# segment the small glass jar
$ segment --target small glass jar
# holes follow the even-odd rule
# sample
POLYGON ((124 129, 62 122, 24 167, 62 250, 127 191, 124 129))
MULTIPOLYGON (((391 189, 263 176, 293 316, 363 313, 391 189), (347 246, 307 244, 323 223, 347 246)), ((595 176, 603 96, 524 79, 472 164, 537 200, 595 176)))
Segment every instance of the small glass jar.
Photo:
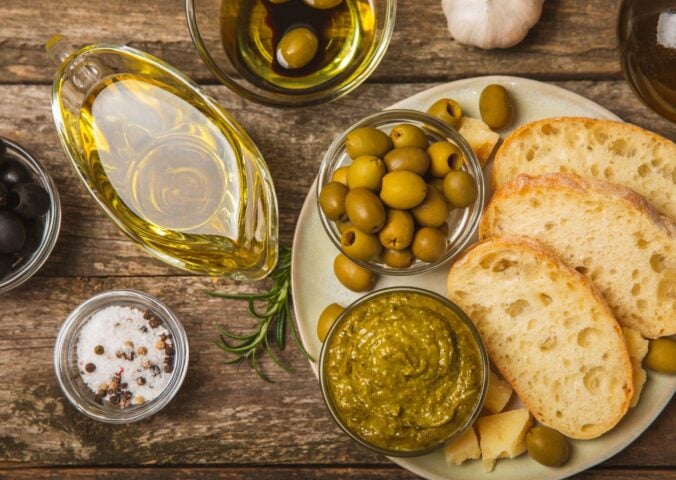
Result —
POLYGON ((98 421, 115 424, 131 423, 150 417, 166 406, 174 397, 182 385, 188 368, 189 350, 187 335, 181 323, 168 307, 152 296, 135 290, 115 290, 99 293, 81 304, 70 314, 61 327, 56 340, 54 351, 54 366, 58 382, 64 394, 73 406, 82 413, 98 421), (174 342, 175 351, 173 368, 170 379, 163 391, 155 398, 139 405, 131 405, 125 408, 117 408, 101 400, 85 383, 78 368, 77 347, 81 330, 94 314, 110 306, 130 307, 149 311, 170 333, 174 342))
POLYGON ((20 262, 16 269, 0 279, 0 293, 6 292, 21 285, 34 275, 44 264, 53 250, 58 238, 61 221, 61 208, 59 196, 56 185, 40 162, 23 148, 10 140, 2 138, 7 147, 7 157, 18 160, 28 169, 33 181, 45 189, 49 197, 49 209, 45 215, 39 219, 42 225, 42 233, 34 252, 20 262))
MULTIPOLYGON (((482 409, 487 395, 489 374, 489 361, 487 351, 479 333, 473 323, 460 307, 449 300, 431 291, 413 287, 392 287, 372 292, 349 305, 339 316, 330 329, 322 346, 319 362, 319 373, 322 395, 333 419, 345 433, 358 443, 378 453, 392 457, 411 457, 424 455, 452 441, 462 435, 475 421, 482 409), (388 449, 371 443, 349 427, 343 418, 332 393, 327 367, 334 340, 344 323, 356 309, 380 297, 385 297, 398 294, 411 294, 426 297, 448 310, 460 321, 461 328, 469 335, 470 340, 469 344, 477 349, 479 356, 479 372, 473 372, 479 376, 479 391, 475 401, 471 406, 469 414, 459 426, 440 441, 426 445, 416 450, 402 450, 388 449)), ((393 347, 387 351, 392 358, 407 355, 393 347)), ((406 332, 409 341, 416 340, 411 338, 412 332, 406 332)), ((368 348, 364 344, 359 348, 368 348)), ((378 338, 383 341, 389 339, 378 338)), ((426 392, 419 392, 424 396, 426 392)))
POLYGON ((351 126, 337 137, 327 150, 321 164, 316 185, 317 208, 323 227, 333 244, 342 252, 341 236, 336 225, 325 216, 319 204, 320 193, 323 187, 330 182, 335 170, 350 164, 351 160, 345 149, 345 139, 350 132, 361 127, 373 127, 389 134, 393 127, 402 123, 410 124, 422 128, 432 141, 448 141, 458 146, 465 159, 463 169, 473 177, 477 186, 477 197, 473 204, 465 208, 451 210, 448 222, 449 227, 447 249, 443 256, 434 262, 423 262, 418 260, 408 268, 391 268, 377 259, 368 262, 353 260, 358 264, 378 274, 401 276, 417 274, 431 270, 460 254, 472 240, 477 230, 484 207, 487 192, 484 175, 480 163, 468 143, 456 130, 431 116, 414 110, 396 109, 379 112, 367 117, 351 126))
MULTIPOLYGON (((362 54, 353 58, 331 59, 340 72, 323 83, 305 87, 301 76, 295 88, 283 88, 266 78, 262 78, 241 66, 241 59, 248 56, 241 53, 241 45, 250 44, 252 50, 259 51, 260 61, 268 64, 274 60, 272 53, 266 47, 276 33, 270 30, 270 21, 265 18, 264 3, 270 8, 284 8, 292 2, 301 2, 297 0, 287 2, 272 2, 265 0, 185 0, 186 14, 191 37, 199 54, 212 73, 227 87, 245 99, 270 106, 293 107, 316 105, 334 100, 352 91, 371 75, 385 55, 393 32, 396 15, 396 0, 342 0, 351 3, 349 17, 356 23, 355 17, 361 17, 360 24, 369 31, 369 40, 362 54), (233 39, 234 45, 227 49, 225 37, 233 39), (225 22, 224 18, 230 18, 231 22, 225 22), (253 35, 248 29, 254 29, 253 35)), ((367 36, 356 34, 356 44, 346 50, 353 53, 359 48, 359 42, 367 36)), ((341 31, 346 27, 337 21, 336 30, 341 31)))

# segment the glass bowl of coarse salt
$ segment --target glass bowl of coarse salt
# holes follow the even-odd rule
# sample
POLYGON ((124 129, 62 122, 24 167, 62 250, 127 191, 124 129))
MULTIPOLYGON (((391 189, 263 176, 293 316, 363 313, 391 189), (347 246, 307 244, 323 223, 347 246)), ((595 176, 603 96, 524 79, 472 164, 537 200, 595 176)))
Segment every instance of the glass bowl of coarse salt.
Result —
POLYGON ((153 297, 141 292, 132 290, 115 290, 98 294, 78 306, 65 321, 57 336, 54 353, 54 363, 57 379, 66 397, 80 412, 99 421, 118 424, 138 421, 155 414, 171 401, 182 385, 188 366, 189 349, 185 329, 169 308, 153 297))

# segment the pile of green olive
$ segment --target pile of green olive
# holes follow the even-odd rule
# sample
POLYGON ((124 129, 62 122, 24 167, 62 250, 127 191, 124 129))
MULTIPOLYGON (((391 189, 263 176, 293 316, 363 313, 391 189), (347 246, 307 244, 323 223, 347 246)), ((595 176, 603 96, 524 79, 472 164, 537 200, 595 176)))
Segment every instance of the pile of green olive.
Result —
POLYGON ((334 171, 330 182, 323 187, 319 196, 320 207, 326 218, 335 223, 340 235, 340 244, 344 255, 339 255, 334 262, 334 270, 340 282, 353 291, 369 290, 374 280, 371 272, 351 260, 358 260, 364 262, 379 261, 394 269, 406 269, 417 260, 433 263, 441 259, 447 250, 448 220, 451 209, 469 207, 477 199, 477 187, 475 179, 463 169, 465 158, 459 146, 447 141, 431 142, 423 129, 415 125, 402 123, 394 127, 389 134, 372 127, 359 127, 346 136, 345 149, 352 161, 350 165, 341 167, 334 171))

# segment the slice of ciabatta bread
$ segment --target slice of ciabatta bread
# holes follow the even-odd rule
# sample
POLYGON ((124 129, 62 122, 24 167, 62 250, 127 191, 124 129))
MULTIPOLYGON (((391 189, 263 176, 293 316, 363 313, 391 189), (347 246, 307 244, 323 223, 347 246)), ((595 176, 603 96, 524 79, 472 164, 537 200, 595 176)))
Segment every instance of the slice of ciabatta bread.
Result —
POLYGON ((551 252, 531 238, 504 237, 483 241, 470 248, 450 269, 447 286, 448 297, 465 311, 478 328, 492 362, 511 385, 538 421, 572 438, 581 439, 595 438, 613 428, 627 411, 632 394, 632 368, 621 330, 603 298, 589 280, 564 264, 551 252))
POLYGON ((492 174, 494 188, 498 189, 521 174, 539 175, 547 173, 573 173, 593 177, 629 187, 645 197, 659 212, 676 220, 676 145, 673 141, 633 125, 619 122, 585 118, 567 117, 540 120, 524 125, 511 134, 503 143, 496 154, 492 174))
POLYGON ((554 250, 564 262, 587 276, 602 292, 620 324, 636 329, 644 336, 650 338, 676 334, 676 226, 673 221, 658 215, 641 196, 627 188, 601 181, 570 174, 550 174, 537 177, 522 175, 496 193, 487 208, 480 225, 480 238, 519 235, 533 237, 554 250))

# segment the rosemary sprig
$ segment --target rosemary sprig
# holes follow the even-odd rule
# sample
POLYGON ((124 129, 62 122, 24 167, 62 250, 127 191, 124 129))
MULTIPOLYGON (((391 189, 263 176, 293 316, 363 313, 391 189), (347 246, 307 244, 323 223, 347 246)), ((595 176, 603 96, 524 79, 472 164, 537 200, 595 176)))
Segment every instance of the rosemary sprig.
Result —
POLYGON ((232 364, 247 361, 252 369, 264 380, 273 383, 271 379, 263 372, 258 360, 260 354, 267 352, 275 364, 287 371, 293 371, 293 368, 281 360, 274 350, 284 351, 286 344, 286 326, 290 325, 293 339, 300 351, 312 361, 312 358, 302 345, 292 314, 292 297, 290 271, 291 267, 291 249, 280 246, 278 264, 270 275, 273 285, 267 292, 252 294, 229 294, 224 292, 210 291, 206 294, 215 297, 248 302, 248 312, 257 322, 249 334, 234 334, 221 325, 217 326, 220 336, 217 345, 228 354, 225 363, 232 364), (274 337, 274 344, 270 341, 269 337, 274 337))

